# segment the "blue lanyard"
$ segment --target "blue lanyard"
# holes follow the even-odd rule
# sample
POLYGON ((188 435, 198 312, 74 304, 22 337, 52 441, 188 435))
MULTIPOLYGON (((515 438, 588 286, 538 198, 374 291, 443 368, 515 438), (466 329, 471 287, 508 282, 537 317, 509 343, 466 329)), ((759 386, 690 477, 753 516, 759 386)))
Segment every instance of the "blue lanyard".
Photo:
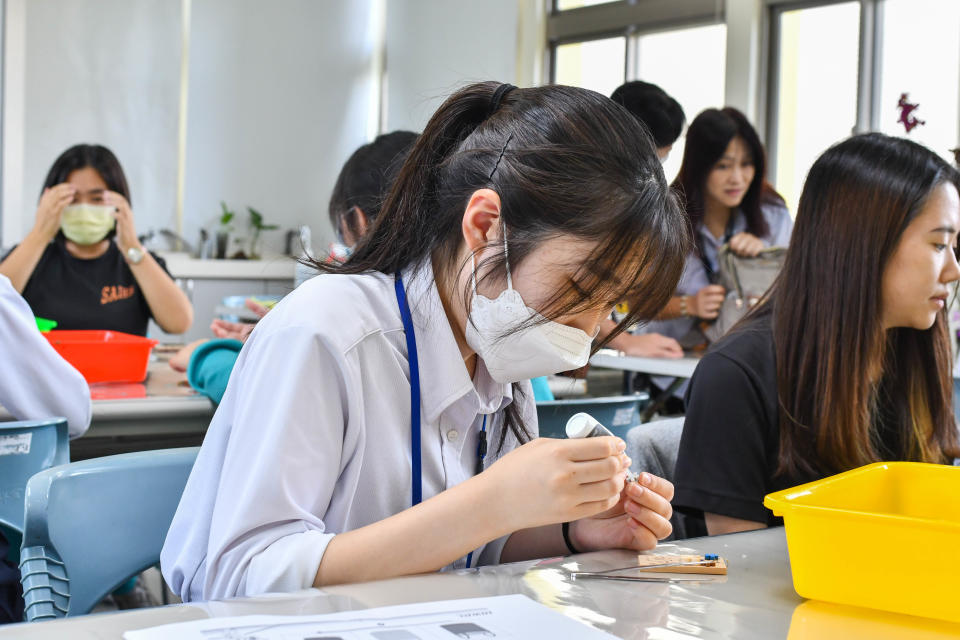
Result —
MULTIPOLYGON (((410 310, 401 275, 398 271, 395 277, 395 290, 405 335, 408 357, 410 381, 410 404, 411 418, 412 506, 422 503, 422 463, 421 440, 421 401, 419 367, 415 333, 410 310)), ((477 473, 483 470, 483 462, 487 451, 486 430, 486 414, 484 416, 478 443, 477 473)), ((473 552, 469 552, 466 565, 469 569, 472 560, 473 552)))
MULTIPOLYGON (((700 259, 705 269, 708 280, 711 284, 718 284, 719 278, 717 270, 710 262, 707 258, 701 246, 700 253, 700 259)), ((733 235, 734 224, 736 212, 732 212, 728 222, 722 244, 728 244, 733 235)))
POLYGON ((420 382, 417 348, 414 328, 405 290, 399 271, 395 278, 395 290, 405 334, 408 356, 410 383, 411 438, 412 482, 412 505, 415 506, 422 501, 422 480, 420 382))

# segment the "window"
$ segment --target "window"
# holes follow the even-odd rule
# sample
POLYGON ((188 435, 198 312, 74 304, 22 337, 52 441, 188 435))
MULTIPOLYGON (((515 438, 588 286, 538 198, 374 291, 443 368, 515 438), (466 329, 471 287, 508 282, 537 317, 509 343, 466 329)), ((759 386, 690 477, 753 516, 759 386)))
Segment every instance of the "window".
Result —
POLYGON ((561 11, 609 3, 617 0, 556 0, 556 10, 561 11))
POLYGON ((626 37, 616 37, 561 45, 556 47, 554 66, 554 83, 575 86, 594 90, 607 96, 624 82, 626 58, 626 37))
POLYGON ((778 60, 778 96, 775 115, 775 155, 771 154, 776 171, 768 173, 777 190, 784 196, 791 212, 795 215, 804 180, 810 167, 819 155, 834 143, 851 135, 857 123, 860 8, 859 2, 845 2, 840 4, 784 12, 779 14, 776 60, 778 60))
MULTIPOLYGON (((688 124, 704 109, 712 107, 718 108, 724 106, 725 80, 726 26, 722 23, 641 35, 637 37, 637 77, 633 78, 656 84, 678 101, 684 110, 688 124)), ((663 168, 668 181, 672 181, 680 168, 685 140, 685 130, 675 144, 663 168)))
POLYGON ((925 145, 953 163, 953 157, 949 150, 958 146, 960 112, 960 47, 956 38, 960 30, 960 2, 944 2, 940 0, 884 0, 882 18, 879 101, 879 130, 890 135, 904 136, 925 145), (899 123, 900 111, 898 103, 901 93, 909 93, 908 102, 920 105, 911 115, 925 122, 907 133, 903 124, 899 123))
POLYGON ((960 28, 960 2, 939 0, 871 0, 824 2, 814 8, 780 8, 775 0, 765 0, 771 4, 771 57, 775 62, 768 117, 768 138, 772 140, 773 181, 794 213, 808 168, 826 148, 856 132, 875 130, 920 142, 953 163, 952 149, 960 144, 960 53, 956 38, 960 28), (925 123, 908 132, 900 121, 899 98, 905 92, 909 103, 920 105, 911 115, 925 123))

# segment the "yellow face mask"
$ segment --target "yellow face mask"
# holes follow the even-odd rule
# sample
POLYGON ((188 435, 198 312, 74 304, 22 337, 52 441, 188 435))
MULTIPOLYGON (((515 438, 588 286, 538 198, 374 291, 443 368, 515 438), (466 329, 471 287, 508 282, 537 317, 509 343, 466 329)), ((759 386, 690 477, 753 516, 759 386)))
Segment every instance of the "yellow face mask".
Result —
POLYGON ((80 204, 67 206, 61 213, 61 228, 66 238, 79 245, 91 245, 102 241, 115 226, 114 206, 80 204))

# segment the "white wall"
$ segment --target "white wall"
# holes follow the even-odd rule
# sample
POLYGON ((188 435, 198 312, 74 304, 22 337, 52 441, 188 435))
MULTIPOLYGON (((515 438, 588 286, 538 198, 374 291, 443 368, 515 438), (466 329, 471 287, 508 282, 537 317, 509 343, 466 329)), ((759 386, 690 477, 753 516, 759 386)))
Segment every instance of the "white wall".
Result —
POLYGON ((518 64, 519 6, 517 0, 389 0, 387 6, 386 79, 387 116, 385 126, 387 130, 405 129, 420 131, 446 96, 465 84, 476 81, 493 80, 516 83, 518 64))
POLYGON ((103 144, 112 150, 123 165, 133 197, 132 203, 140 233, 152 226, 171 226, 175 215, 176 135, 180 41, 180 3, 167 0, 29 0, 7 0, 4 121, 3 244, 13 244, 31 229, 42 183, 55 158, 69 146, 82 142, 103 144))
MULTIPOLYGON (((317 249, 333 238, 326 214, 329 194, 344 159, 378 132, 404 128, 420 131, 444 97, 466 82, 495 79, 526 86, 540 82, 545 0, 192 0, 188 65, 183 236, 195 244, 200 226, 215 227, 221 199, 240 213, 239 228, 247 222, 246 205, 255 207, 282 230, 269 233, 267 249, 280 250, 284 232, 303 223, 312 225, 317 249), (386 86, 381 88, 379 71, 386 67, 386 86)), ((162 227, 176 229, 177 138, 181 82, 181 2, 174 0, 6 0, 4 35, 3 245, 19 241, 32 225, 37 194, 48 168, 60 151, 77 142, 99 142, 115 150, 127 173, 139 232, 162 227)))
POLYGON ((279 248, 283 231, 303 223, 313 226, 316 247, 331 237, 326 207, 339 167, 356 147, 366 142, 375 79, 372 73, 375 48, 369 24, 372 0, 337 2, 309 0, 194 0, 192 12, 184 222, 184 235, 193 242, 201 225, 209 225, 218 217, 220 200, 225 200, 246 223, 248 205, 260 210, 267 222, 281 224, 282 230, 270 233, 272 247, 279 248))

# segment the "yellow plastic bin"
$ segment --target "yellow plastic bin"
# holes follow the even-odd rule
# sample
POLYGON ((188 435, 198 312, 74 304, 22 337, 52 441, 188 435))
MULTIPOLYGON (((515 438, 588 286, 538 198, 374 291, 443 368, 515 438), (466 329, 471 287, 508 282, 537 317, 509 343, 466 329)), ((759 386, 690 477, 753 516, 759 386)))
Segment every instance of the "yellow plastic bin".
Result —
POLYGON ((784 519, 794 585, 800 597, 960 622, 960 467, 906 462, 874 463, 815 482, 767 495, 763 504, 784 519))

